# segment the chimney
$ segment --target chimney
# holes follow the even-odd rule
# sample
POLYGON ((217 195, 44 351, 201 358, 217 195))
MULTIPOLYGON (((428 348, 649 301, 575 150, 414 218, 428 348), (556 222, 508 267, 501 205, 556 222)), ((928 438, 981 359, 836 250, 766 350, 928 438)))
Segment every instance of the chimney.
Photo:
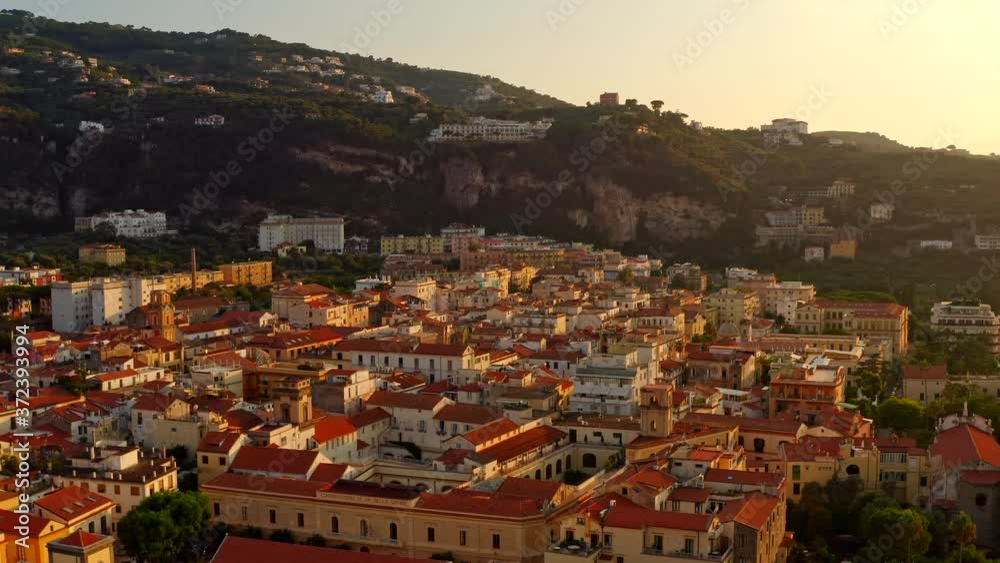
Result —
POLYGON ((198 288, 197 277, 197 267, 196 248, 192 247, 191 250, 191 280, 192 292, 196 292, 198 288))

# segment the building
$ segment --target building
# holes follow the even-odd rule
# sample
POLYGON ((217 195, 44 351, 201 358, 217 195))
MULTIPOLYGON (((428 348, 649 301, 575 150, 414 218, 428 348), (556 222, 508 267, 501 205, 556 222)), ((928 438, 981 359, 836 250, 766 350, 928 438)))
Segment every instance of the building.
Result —
POLYGON ((445 254, 445 237, 441 236, 421 235, 423 236, 409 236, 399 235, 394 237, 382 237, 380 246, 382 255, 386 256, 394 254, 445 254))
POLYGON ((734 288, 725 288, 705 298, 704 303, 707 307, 714 307, 718 309, 719 325, 730 323, 738 325, 746 321, 753 319, 760 307, 760 300, 757 292, 750 289, 734 288))
POLYGON ((838 258, 848 260, 854 260, 857 255, 858 241, 851 239, 842 239, 831 241, 829 249, 829 258, 832 259, 838 258))
POLYGON ((803 333, 816 334, 840 332, 867 339, 878 338, 891 342, 893 354, 901 355, 906 352, 909 340, 909 309, 905 306, 893 303, 861 302, 840 302, 821 300, 816 300, 799 305, 790 321, 791 326, 803 333))
POLYGON ((977 250, 1000 250, 1000 234, 980 235, 975 235, 975 246, 977 250))
POLYGON ((255 261, 230 264, 224 264, 220 266, 223 278, 223 283, 231 285, 248 285, 258 287, 270 285, 273 281, 272 276, 272 269, 273 263, 270 261, 255 261))
POLYGON ((207 116, 197 117, 194 120, 194 125, 198 126, 219 127, 225 124, 225 116, 217 114, 207 116))
POLYGON ((0 286, 22 285, 27 286, 39 286, 50 285, 58 281, 62 280, 62 275, 60 270, 56 268, 44 268, 34 267, 28 268, 14 267, 8 268, 4 266, 0 266, 0 286))
POLYGON ((931 329, 936 332, 957 335, 979 335, 989 339, 994 354, 1000 354, 1000 319, 992 310, 991 305, 975 301, 955 301, 953 302, 939 302, 932 307, 931 316, 931 329))
POLYGON ((599 104, 603 106, 620 106, 620 98, 619 93, 615 92, 607 92, 600 95, 599 100, 599 104))
POLYGON ((790 118, 773 119, 771 124, 766 124, 761 126, 761 131, 765 132, 788 133, 803 134, 808 134, 808 123, 790 118))
POLYGON ((124 264, 126 260, 126 251, 124 247, 112 244, 100 244, 94 243, 82 245, 79 249, 78 253, 80 262, 89 263, 99 263, 114 267, 124 264))
POLYGON ((288 215, 271 215, 259 225, 258 241, 260 250, 264 252, 271 252, 276 248, 284 244, 298 245, 307 241, 312 241, 316 249, 323 252, 342 253, 344 248, 344 219, 339 217, 321 218, 294 218, 288 215))
POLYGON ((432 130, 429 138, 429 142, 481 142, 504 143, 522 143, 544 138, 554 122, 550 119, 533 122, 526 122, 490 119, 483 117, 475 117, 464 123, 445 123, 432 130))
POLYGON ((817 414, 827 407, 834 407, 845 400, 846 380, 846 370, 842 367, 831 366, 828 358, 820 357, 808 364, 794 364, 782 367, 786 369, 773 369, 772 377, 769 387, 769 415, 772 419, 782 412, 793 410, 802 415, 817 414))
POLYGON ((825 211, 824 207, 812 206, 803 206, 790 209, 778 211, 770 211, 765 213, 765 217, 770 227, 789 227, 802 225, 811 226, 818 226, 826 224, 825 211))
POLYGON ((392 92, 388 90, 382 89, 374 92, 371 97, 372 101, 378 104, 394 104, 395 102, 392 92))
POLYGON ((162 212, 147 212, 142 209, 137 210, 127 210, 120 212, 108 212, 88 217, 78 217, 75 221, 75 232, 84 232, 91 231, 104 224, 110 225, 114 230, 117 236, 127 238, 153 238, 165 235, 167 230, 166 215, 162 212))
POLYGON ((894 205, 886 203, 874 203, 870 205, 870 216, 873 222, 878 223, 888 222, 892 220, 893 214, 895 209, 894 205))
POLYGON ((761 299, 761 307, 764 312, 772 315, 779 316, 787 320, 793 317, 799 304, 810 302, 815 298, 816 292, 815 286, 798 281, 787 281, 768 286, 756 290, 761 299))
POLYGON ((644 364, 640 361, 638 351, 634 349, 622 349, 604 353, 593 354, 580 362, 573 377, 574 391, 570 397, 569 410, 575 413, 599 413, 607 415, 634 415, 639 413, 640 401, 640 390, 645 386, 654 382, 657 371, 657 363, 644 364))

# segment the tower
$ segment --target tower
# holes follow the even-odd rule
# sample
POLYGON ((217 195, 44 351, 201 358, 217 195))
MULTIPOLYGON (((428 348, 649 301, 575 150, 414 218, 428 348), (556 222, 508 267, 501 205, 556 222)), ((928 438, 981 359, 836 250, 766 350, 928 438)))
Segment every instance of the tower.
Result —
POLYGON ((644 386, 640 390, 640 434, 651 436, 667 436, 672 432, 673 400, 673 386, 665 383, 657 383, 644 386))
POLYGON ((300 424, 310 421, 312 417, 312 409, 311 386, 310 380, 298 377, 290 377, 280 382, 273 392, 277 409, 277 419, 281 422, 300 424))
POLYGON ((191 247, 191 289, 192 293, 196 292, 198 288, 197 277, 197 264, 196 249, 191 247))
POLYGON ((162 337, 173 342, 177 341, 175 318, 175 310, 170 293, 163 290, 156 290, 151 293, 146 322, 148 326, 157 330, 162 337))

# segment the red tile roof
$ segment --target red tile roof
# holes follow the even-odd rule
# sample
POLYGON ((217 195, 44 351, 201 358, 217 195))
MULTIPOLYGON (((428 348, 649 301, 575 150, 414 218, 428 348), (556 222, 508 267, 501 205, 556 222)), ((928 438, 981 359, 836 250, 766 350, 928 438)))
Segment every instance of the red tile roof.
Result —
POLYGON ((503 412, 490 408, 476 405, 458 404, 452 404, 444 407, 435 414, 433 419, 450 422, 459 422, 467 424, 485 425, 490 422, 503 418, 503 412))
POLYGON ((561 482, 518 478, 514 477, 506 477, 503 482, 497 490, 501 494, 519 497, 530 498, 538 500, 553 500, 563 486, 561 482))
POLYGON ((368 405, 372 405, 390 408, 395 408, 421 410, 432 410, 441 402, 445 400, 443 397, 432 395, 419 394, 399 393, 384 391, 377 391, 370 396, 366 402, 368 405))
POLYGON ((319 453, 315 451, 307 451, 265 447, 248 446, 241 449, 234 460, 231 468, 235 471, 248 471, 287 474, 300 475, 305 476, 316 461, 319 453))
POLYGON ((759 486, 780 487, 784 481, 784 477, 781 473, 765 472, 740 471, 717 469, 708 469, 705 474, 704 481, 707 483, 724 483, 755 486, 759 486))
POLYGON ((639 505, 618 494, 606 494, 593 500, 589 505, 585 506, 584 511, 592 515, 603 515, 602 519, 605 527, 619 528, 640 529, 651 527, 692 531, 709 531, 716 516, 709 514, 695 514, 652 510, 639 505))
POLYGON ((147 411, 164 412, 177 401, 184 402, 179 399, 155 393, 143 393, 136 401, 131 410, 140 410, 147 411))
POLYGON ((398 556, 319 547, 290 543, 285 543, 230 536, 225 538, 210 563, 244 563, 256 561, 266 561, 270 563, 300 563, 306 561, 318 563, 435 563, 428 559, 414 559, 398 556))
POLYGON ((954 427, 939 433, 930 448, 931 455, 941 456, 942 461, 946 467, 956 468, 977 461, 982 461, 1000 468, 1000 447, 993 435, 985 432, 969 424, 960 424, 954 427))
POLYGON ((73 547, 84 548, 106 540, 112 540, 113 538, 109 536, 103 536, 86 532, 79 528, 78 530, 56 541, 56 543, 73 547))
POLYGON ((112 500, 99 494, 86 491, 76 486, 67 486, 35 501, 35 506, 47 511, 53 519, 71 522, 79 518, 92 514, 96 511, 110 509, 114 504, 112 500))
POLYGON ((348 469, 348 465, 332 463, 320 463, 308 480, 315 481, 334 483, 341 479, 348 469))
POLYGON ((283 478, 273 478, 257 475, 234 473, 224 473, 199 487, 210 489, 223 489, 254 492, 260 494, 296 495, 310 497, 315 497, 317 492, 330 489, 331 485, 325 482, 283 478))
POLYGON ((534 516, 540 514, 542 509, 542 502, 535 499, 487 492, 456 490, 448 494, 422 494, 417 504, 417 509, 440 511, 451 513, 461 513, 511 518, 520 518, 534 516))
POLYGON ((568 436, 565 432, 549 426, 538 426, 482 450, 481 454, 503 462, 560 440, 568 436))
POLYGON ((911 364, 903 367, 903 379, 945 380, 948 378, 947 365, 934 365, 925 367, 911 364))
POLYGON ((506 418, 502 418, 481 427, 464 433, 463 436, 473 444, 477 446, 488 442, 516 430, 519 426, 512 421, 506 418))
POLYGON ((391 415, 386 411, 379 407, 375 407, 367 410, 356 413, 350 416, 350 423, 359 429, 369 425, 374 424, 383 420, 391 418, 391 415))
POLYGON ((719 515, 720 521, 725 522, 734 521, 748 526, 759 531, 763 530, 772 514, 781 501, 776 497, 756 492, 741 500, 727 503, 719 515))
POLYGON ((239 432, 218 432, 212 431, 205 434, 197 449, 197 452, 222 453, 229 453, 237 443, 241 441, 243 434, 239 432))
POLYGON ((351 421, 350 417, 339 415, 331 415, 323 418, 316 422, 314 438, 317 443, 321 444, 340 437, 348 436, 357 432, 357 429, 351 421))

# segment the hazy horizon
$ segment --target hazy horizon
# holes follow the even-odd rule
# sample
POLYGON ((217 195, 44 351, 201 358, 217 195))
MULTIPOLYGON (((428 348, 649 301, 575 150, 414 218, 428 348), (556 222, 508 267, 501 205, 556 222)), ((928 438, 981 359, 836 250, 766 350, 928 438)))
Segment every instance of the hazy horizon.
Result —
POLYGON ((227 28, 332 50, 364 53, 416 65, 490 75, 580 105, 596 100, 602 91, 615 91, 646 104, 655 98, 707 125, 728 128, 754 127, 778 117, 797 116, 809 122, 811 130, 874 131, 910 146, 956 145, 982 155, 1000 151, 1000 131, 990 127, 991 101, 1000 98, 1000 39, 990 29, 1000 12, 1000 2, 967 0, 960 5, 933 0, 842 0, 834 4, 817 0, 658 0, 633 0, 624 5, 606 0, 506 0, 503 4, 444 0, 429 3, 410 0, 298 1, 294 6, 258 0, 174 0, 169 3, 104 0, 98 5, 77 0, 10 0, 6 6, 66 21, 102 21, 166 31, 210 31, 227 28))

